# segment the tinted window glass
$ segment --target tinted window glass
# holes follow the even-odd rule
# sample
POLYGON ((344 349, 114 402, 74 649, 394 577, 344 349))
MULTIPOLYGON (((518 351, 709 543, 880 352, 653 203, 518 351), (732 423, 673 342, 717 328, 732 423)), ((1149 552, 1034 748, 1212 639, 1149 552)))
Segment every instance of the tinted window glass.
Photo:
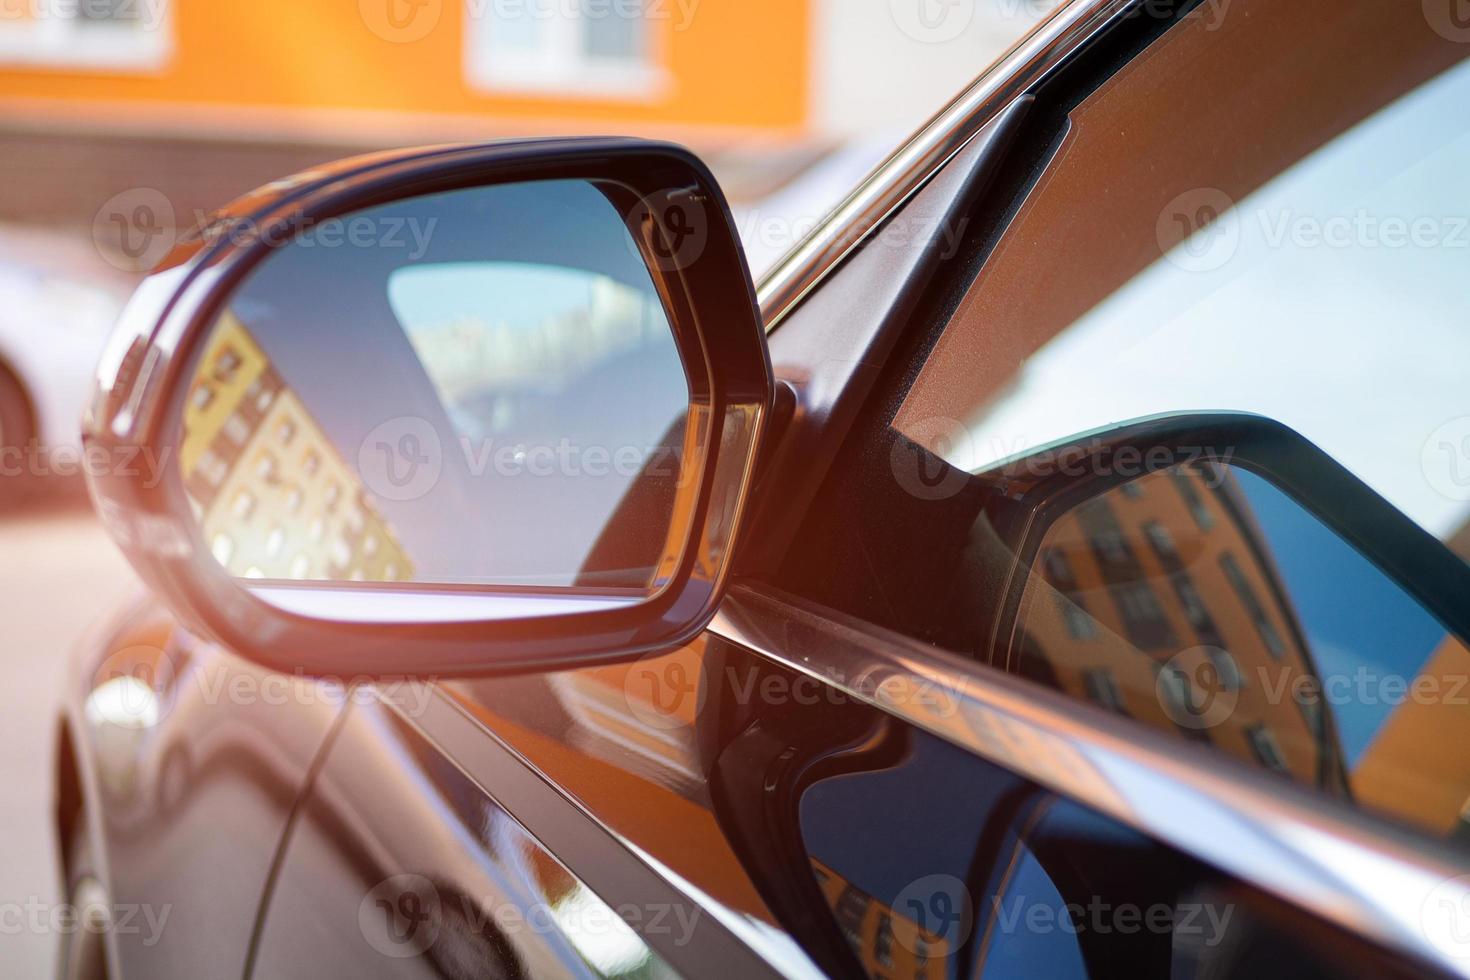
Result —
POLYGON ((1201 5, 1070 108, 1059 131, 1040 117, 1017 143, 1049 158, 1038 179, 1020 164, 997 185, 1019 193, 1013 209, 993 198, 977 212, 1004 225, 971 235, 979 271, 958 300, 930 297, 948 319, 861 422, 779 575, 784 587, 875 623, 987 661, 1139 723, 1391 815, 1436 835, 1460 835, 1470 790, 1470 623, 1470 406, 1470 338, 1463 326, 1470 309, 1470 216, 1457 189, 1470 161, 1470 127, 1461 109, 1470 95, 1470 49, 1436 32, 1418 5, 1238 0, 1222 12, 1201 5))
MULTIPOLYGON (((863 971, 874 978, 980 978, 984 980, 1121 976, 1191 978, 1247 976, 1258 978, 1378 975, 1388 965, 1252 889, 1083 806, 1059 798, 921 731, 890 725, 874 729, 858 753, 834 747, 806 761, 816 771, 843 770, 802 784, 796 811, 812 873, 834 922, 863 971)), ((777 782, 806 745, 788 747, 770 774, 777 782)))
POLYGON ((1470 331, 1463 329, 1470 306, 1470 212, 1460 188, 1470 165, 1470 69, 1464 45, 1451 44, 1432 29, 1419 5, 1306 1, 1288 5, 1239 0, 1217 20, 1192 15, 1078 106, 1051 168, 1030 195, 921 373, 896 420, 897 429, 962 469, 975 473, 1075 434, 1163 412, 1226 410, 1253 412, 1281 421, 1317 444, 1429 532, 1470 556, 1470 404, 1470 331), (1352 72, 1318 70, 1328 62, 1354 64, 1352 72), (1274 63, 1283 42, 1294 50, 1274 63))
POLYGON ((1060 514, 1043 533, 1022 595, 1011 657, 1027 676, 1044 676, 1063 691, 1157 728, 1216 746, 1239 759, 1407 817, 1443 832, 1458 831, 1470 789, 1470 766, 1446 773, 1440 743, 1448 725, 1458 732, 1470 700, 1462 689, 1470 667, 1470 650, 1405 589, 1270 481, 1238 465, 1195 465, 1155 473, 1097 495, 1060 514))

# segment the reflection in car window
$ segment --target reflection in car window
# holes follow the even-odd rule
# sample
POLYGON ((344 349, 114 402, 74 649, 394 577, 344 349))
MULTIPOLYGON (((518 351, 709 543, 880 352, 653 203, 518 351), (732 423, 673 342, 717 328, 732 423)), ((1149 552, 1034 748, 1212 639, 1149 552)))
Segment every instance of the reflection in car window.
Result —
POLYGON ((1122 715, 1217 747, 1246 762, 1284 774, 1445 833, 1459 833, 1470 792, 1470 765, 1445 772, 1439 742, 1446 729, 1446 697, 1470 668, 1470 650, 1399 586, 1337 534, 1264 478, 1242 467, 1203 464, 1145 476, 1069 510, 1045 531, 1022 601, 1017 655, 1021 672, 1122 715))
POLYGON ((1031 850, 1021 844, 1015 844, 1016 851, 1010 863, 1002 867, 1002 880, 997 885, 976 949, 977 969, 975 975, 982 980, 1028 980, 1033 977, 1080 978, 1088 975, 1075 935, 1078 924, 1071 920, 1067 904, 1031 850))
MULTIPOLYGON (((1155 112, 1159 81, 1201 42, 1202 25, 1186 21, 1080 107, 1056 161, 1016 220, 1015 240, 1001 243, 899 412, 897 427, 963 470, 977 472, 1074 434, 1164 412, 1219 410, 1254 412, 1284 423, 1321 447, 1422 527, 1470 558, 1470 422, 1463 397, 1470 380, 1470 276, 1470 214, 1459 191, 1470 165, 1470 131, 1462 109, 1470 100, 1470 64, 1426 26, 1417 7, 1351 5, 1375 24, 1356 24, 1352 35, 1320 34, 1310 58, 1338 56, 1330 44, 1358 46, 1369 29, 1379 45, 1349 83, 1327 78, 1298 91, 1296 112, 1317 128, 1346 105, 1360 114, 1300 158, 1254 118, 1267 95, 1247 86, 1188 97, 1201 105, 1189 126, 1214 126, 1210 134, 1118 122, 1118 131, 1147 133, 1124 160, 1095 128, 1131 111, 1155 112), (1136 204, 1107 238, 1085 227, 1099 220, 1067 212, 1067 224, 1044 225, 1054 209, 1091 194, 1136 204), (1068 269, 1067 277, 1048 277, 1036 303, 1024 303, 1033 284, 1003 286, 1019 261, 1068 269), (1173 199, 1146 199, 1138 183, 1163 180, 1173 199), (987 365, 963 379, 962 366, 984 341, 987 365), (1406 66, 1421 74, 1455 61, 1422 84, 1405 88, 1406 66), (1103 253, 1152 253, 1135 269, 1103 253), (1243 173, 1268 169, 1259 185, 1240 186, 1243 173), (1177 174, 1158 174, 1163 162, 1178 164, 1177 174), (1046 241, 1051 255, 1025 254, 1046 241), (1124 278, 1099 281, 1108 268, 1124 278)), ((1278 5, 1241 0, 1210 44, 1226 52, 1297 17, 1278 5)))
POLYGON ((984 261, 955 306, 941 290, 931 297, 942 328, 893 374, 899 386, 864 412, 777 577, 784 588, 873 624, 991 664, 1168 736, 1218 750, 1222 761, 1268 772, 1445 838, 1470 831, 1470 656, 1466 652, 1470 492, 1444 460, 1470 445, 1453 427, 1470 380, 1470 284, 1455 237, 1470 136, 1462 109, 1470 92, 1470 51, 1430 31, 1416 7, 1304 0, 1289 5, 1239 0, 1215 29, 1186 17, 1074 106, 1053 146, 1045 122, 1017 138, 1052 158, 1012 210, 999 193, 976 211, 987 227, 971 239, 984 261), (1134 433, 1189 430, 1157 466, 1109 469, 1086 449, 1076 471, 1030 469, 1031 462, 1064 449, 1119 444, 1134 433), (1421 217, 1439 219, 1440 239, 1391 245, 1421 217), (1322 66, 1351 57, 1356 70, 1323 75, 1322 66))
MULTIPOLYGON (((926 516, 930 529, 950 520, 952 544, 923 529, 937 600, 880 610, 896 627, 978 655, 1074 697, 1445 836, 1470 833, 1470 651, 1445 618, 1464 569, 1445 550, 1470 560, 1470 333, 1463 328, 1470 308, 1470 218, 1458 190, 1470 165, 1470 53, 1431 31, 1417 8, 1307 0, 1289 5, 1240 0, 1214 32, 1188 17, 1076 105, 1048 168, 1025 196, 902 399, 891 427, 913 449, 972 477, 926 516), (1025 490, 1027 460, 1152 419, 1224 412, 1259 415, 1305 437, 1296 455, 1303 469, 1345 467, 1372 499, 1301 498, 1250 465, 1180 464, 1093 489, 1024 533, 986 522, 1025 490), (1014 622, 967 610, 995 607, 1017 557, 1029 571, 1014 622), (1390 563, 1342 525, 1378 525, 1402 558, 1390 563), (1348 56, 1356 71, 1321 78, 1320 66, 1348 56), (1286 36, 1296 48, 1290 59, 1268 57, 1286 36), (1301 17, 1323 26, 1309 35, 1293 29, 1301 17)), ((1104 475, 1083 466, 1069 493, 1104 475)))

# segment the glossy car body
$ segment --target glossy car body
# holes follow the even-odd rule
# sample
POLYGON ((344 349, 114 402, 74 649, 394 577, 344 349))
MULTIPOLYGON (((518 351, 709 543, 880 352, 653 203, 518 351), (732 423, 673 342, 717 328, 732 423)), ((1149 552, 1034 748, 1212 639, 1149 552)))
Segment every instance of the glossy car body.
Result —
POLYGON ((89 839, 108 902, 137 920, 106 933, 113 976, 211 976, 874 975, 1418 975, 1464 972, 1454 943, 1426 926, 1425 909, 1464 901, 1466 859, 1453 847, 1341 802, 1006 673, 1008 664, 902 628, 909 587, 859 566, 888 547, 937 546, 922 526, 898 521, 842 557, 821 549, 821 525, 863 510, 850 474, 880 475, 918 497, 883 440, 851 448, 906 383, 1014 209, 1046 173, 1067 106, 1178 24, 1189 9, 1148 12, 1118 0, 1066 5, 893 157, 766 281, 760 292, 776 379, 791 393, 755 489, 733 585, 707 631, 682 647, 607 666, 464 681, 353 686, 273 674, 185 633, 147 601, 118 619, 77 657, 59 735, 58 837, 89 839))

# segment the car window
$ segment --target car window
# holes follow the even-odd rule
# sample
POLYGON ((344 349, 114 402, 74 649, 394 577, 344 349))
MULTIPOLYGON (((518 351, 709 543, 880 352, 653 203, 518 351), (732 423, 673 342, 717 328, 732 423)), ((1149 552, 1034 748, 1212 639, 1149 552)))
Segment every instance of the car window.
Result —
POLYGON ((940 311, 942 328, 893 371, 897 388, 875 402, 837 464, 779 578, 784 587, 948 649, 963 652, 1120 715, 1449 838, 1470 832, 1470 725, 1470 448, 1469 213, 1461 188, 1470 166, 1470 51, 1417 5, 1239 0, 1215 15, 1188 14, 1056 118, 1030 124, 1047 166, 1022 177, 995 235, 976 234, 975 278, 940 311))
POLYGON ((1188 19, 1079 106, 1056 158, 953 319, 897 417, 897 428, 971 473, 1077 433, 1163 412, 1224 409, 1259 413, 1291 426, 1334 457, 1420 525, 1470 557, 1470 536, 1459 537, 1470 511, 1470 409, 1463 394, 1470 375, 1470 276, 1470 212, 1461 189, 1470 165, 1470 132, 1462 110, 1470 96, 1470 48, 1446 45, 1415 9, 1368 3, 1290 5, 1320 9, 1326 36, 1298 35, 1295 58, 1309 66, 1332 54, 1355 56, 1370 42, 1384 48, 1358 61, 1351 80, 1299 77, 1289 111, 1322 141, 1277 137, 1277 123, 1258 118, 1279 102, 1256 81, 1213 86, 1227 77, 1216 65, 1262 68, 1272 86, 1288 80, 1244 45, 1291 29, 1298 15, 1281 16, 1277 4, 1241 0, 1211 33, 1203 20, 1188 19), (1159 90, 1189 78, 1191 91, 1168 95, 1159 90), (1346 115, 1345 126, 1328 133, 1325 117, 1346 115), (1180 126, 1138 123, 1157 112, 1180 126), (1195 118, 1172 112, 1175 105, 1199 107, 1195 118))
POLYGON ((792 779, 797 805, 767 809, 766 813, 794 813, 819 898, 864 975, 876 978, 1007 980, 1128 976, 1297 978, 1383 975, 1383 965, 1352 940, 1281 906, 1252 887, 1080 804, 1063 799, 934 736, 868 715, 871 728, 859 727, 852 704, 803 707, 825 723, 806 727, 806 738, 782 738, 763 777, 778 795, 792 779), (828 734, 849 725, 866 736, 837 747, 828 734))

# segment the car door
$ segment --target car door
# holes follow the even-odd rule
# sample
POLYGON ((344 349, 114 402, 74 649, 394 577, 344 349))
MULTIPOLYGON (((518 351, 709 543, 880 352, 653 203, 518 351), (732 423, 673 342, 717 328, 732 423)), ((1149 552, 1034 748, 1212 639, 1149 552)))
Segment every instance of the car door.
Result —
MULTIPOLYGON (((948 653, 1019 674, 1023 713, 985 686, 981 715, 903 702, 897 712, 1140 832, 1165 861, 1141 863, 1138 879, 1107 876, 1108 859, 1072 843, 1062 848, 1086 873, 1080 906, 1195 905, 1180 896, 1258 890, 1244 944, 1221 940, 1186 958, 1199 970, 1338 969, 1326 951, 1351 932, 1389 949, 1418 948, 1455 971, 1465 926, 1457 904, 1468 768, 1457 749, 1464 712, 1465 495, 1460 487, 1465 281, 1458 273, 1464 211, 1447 176, 1464 152, 1464 123, 1450 121, 1467 52, 1432 14, 1368 4, 1192 6, 1164 23, 1144 11, 1038 90, 992 188, 972 211, 957 275, 919 303, 773 581, 858 633, 849 656, 764 640, 768 652, 834 675, 884 663, 904 682, 958 680, 948 653), (1161 749, 1147 760, 1148 790, 1098 759, 1111 738, 1161 749), (1388 855, 1417 870, 1402 892, 1365 870, 1388 855), (1298 846, 1321 819, 1336 827, 1305 856, 1298 846), (1197 861, 1226 879, 1202 886, 1182 869, 1197 861), (1326 76, 1345 58, 1359 67, 1339 82, 1326 76), (1330 903, 1299 886, 1317 876, 1330 903)), ((1106 972, 1063 868, 1026 846, 1067 905, 1089 973, 1106 972)), ((993 884, 963 894, 994 911, 998 932, 1006 890, 993 884)), ((771 336, 774 356, 803 315, 801 308, 771 336)), ((1175 970, 1187 944, 1174 928, 1175 970)))
POLYGON ((316 758, 341 713, 346 693, 339 684, 267 671, 187 632, 165 611, 149 602, 140 604, 97 639, 99 654, 73 682, 79 692, 74 744, 69 737, 63 749, 86 787, 62 785, 57 808, 63 832, 96 833, 118 919, 111 934, 117 976, 212 975, 237 971, 251 948, 256 913, 271 876, 277 851, 316 758), (85 769, 70 753, 84 751, 85 769))
POLYGON ((1236 2, 1127 16, 1015 101, 886 226, 906 233, 872 239, 776 325, 771 358, 801 408, 769 465, 739 584, 703 638, 626 665, 386 691, 351 709, 285 847, 253 962, 257 975, 321 972, 348 961, 369 974, 760 972, 887 976, 1425 975, 1452 967, 1465 930, 1459 826, 1470 770, 1446 745, 1466 715, 1454 692, 1464 648, 1453 599, 1464 595, 1455 398, 1468 362, 1450 325, 1469 305, 1453 261, 1454 203, 1422 192, 1452 186, 1463 136, 1451 119, 1466 53, 1418 11, 1368 4, 1236 2), (1323 67, 1351 58, 1361 69, 1325 81, 1323 67))

